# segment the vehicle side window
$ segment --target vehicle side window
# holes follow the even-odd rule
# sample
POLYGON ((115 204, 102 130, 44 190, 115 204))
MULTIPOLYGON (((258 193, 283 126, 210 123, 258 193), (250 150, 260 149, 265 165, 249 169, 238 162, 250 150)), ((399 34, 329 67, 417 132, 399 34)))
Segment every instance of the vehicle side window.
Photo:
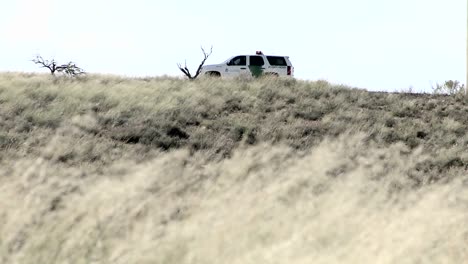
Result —
POLYGON ((253 66, 263 66, 264 64, 264 60, 262 56, 250 56, 250 65, 253 66))
POLYGON ((246 56, 236 56, 238 57, 234 57, 227 65, 232 66, 245 66, 246 64, 246 56))
POLYGON ((276 56, 267 56, 268 62, 269 60, 270 65, 275 66, 287 66, 287 63, 284 57, 276 56))

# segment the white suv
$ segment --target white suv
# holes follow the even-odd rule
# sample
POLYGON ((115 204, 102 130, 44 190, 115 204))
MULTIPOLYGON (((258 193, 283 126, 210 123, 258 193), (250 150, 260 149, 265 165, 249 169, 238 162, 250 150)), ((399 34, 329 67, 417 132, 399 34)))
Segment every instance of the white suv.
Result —
POLYGON ((293 77, 294 69, 290 61, 288 56, 284 56, 264 55, 261 51, 257 51, 255 55, 242 55, 234 56, 219 64, 209 65, 203 66, 201 74, 210 76, 223 77, 234 77, 243 75, 256 77, 263 75, 293 77))

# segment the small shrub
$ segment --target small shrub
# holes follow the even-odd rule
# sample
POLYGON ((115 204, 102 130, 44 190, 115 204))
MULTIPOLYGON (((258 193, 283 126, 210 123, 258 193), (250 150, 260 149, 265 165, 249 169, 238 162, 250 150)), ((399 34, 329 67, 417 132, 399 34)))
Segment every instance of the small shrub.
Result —
POLYGON ((390 117, 386 119, 385 122, 385 126, 389 128, 391 128, 395 127, 396 123, 396 120, 393 118, 390 117))
POLYGON ((4 133, 0 133, 0 149, 5 149, 12 148, 16 146, 18 142, 15 136, 8 134, 4 133))
POLYGON ((460 83, 459 81, 449 80, 444 82, 444 84, 438 84, 438 83, 434 86, 432 87, 434 95, 435 94, 447 94, 452 95, 461 94, 465 93, 465 85, 460 83))

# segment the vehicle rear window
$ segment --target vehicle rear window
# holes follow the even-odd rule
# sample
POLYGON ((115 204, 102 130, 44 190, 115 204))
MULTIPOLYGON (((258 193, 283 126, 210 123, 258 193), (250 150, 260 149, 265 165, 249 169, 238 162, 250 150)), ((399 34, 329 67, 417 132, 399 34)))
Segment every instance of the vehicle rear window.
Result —
POLYGON ((255 66, 260 66, 264 65, 264 62, 263 57, 259 56, 250 56, 250 65, 255 66))
POLYGON ((267 56, 268 62, 269 60, 270 65, 275 66, 287 66, 287 63, 284 57, 278 56, 267 56))

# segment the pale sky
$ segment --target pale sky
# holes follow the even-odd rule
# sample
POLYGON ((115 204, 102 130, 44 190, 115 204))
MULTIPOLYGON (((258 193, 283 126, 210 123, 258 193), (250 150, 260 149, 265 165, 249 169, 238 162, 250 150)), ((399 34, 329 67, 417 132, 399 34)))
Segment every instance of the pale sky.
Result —
POLYGON ((413 91, 431 91, 431 84, 451 79, 465 82, 466 64, 467 5, 466 0, 248 0, 223 1, 206 0, 78 0, 0 0, 0 71, 48 72, 39 68, 30 61, 37 53, 46 58, 54 58, 61 64, 72 60, 88 72, 138 76, 182 75, 175 63, 187 61, 190 70, 194 71, 203 57, 199 46, 213 47, 213 54, 205 64, 219 63, 234 55, 255 53, 259 49, 266 54, 290 56, 297 79, 312 80, 323 79, 333 83, 374 90, 398 91, 413 87, 413 91))

